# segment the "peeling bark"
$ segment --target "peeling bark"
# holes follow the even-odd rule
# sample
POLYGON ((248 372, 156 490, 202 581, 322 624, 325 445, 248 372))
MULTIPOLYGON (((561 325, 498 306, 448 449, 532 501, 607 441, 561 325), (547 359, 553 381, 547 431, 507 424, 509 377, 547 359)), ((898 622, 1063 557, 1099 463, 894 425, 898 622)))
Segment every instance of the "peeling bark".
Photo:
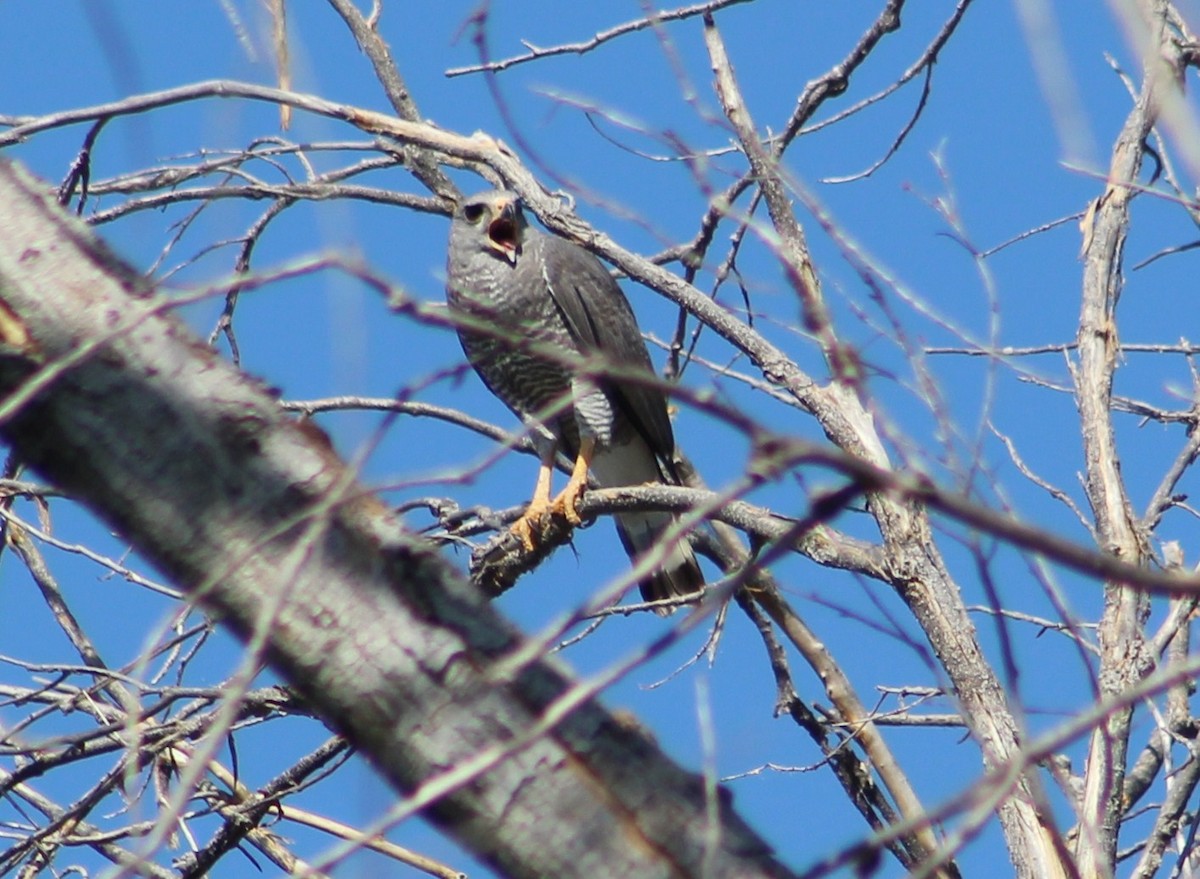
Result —
POLYGON ((171 305, 104 249, 82 223, 60 211, 45 188, 8 163, 0 164, 0 393, 0 430, 31 466, 80 499, 246 640, 263 645, 265 656, 331 725, 343 732, 414 805, 505 875, 520 877, 789 876, 760 839, 734 814, 725 798, 706 805, 704 780, 671 763, 641 731, 612 717, 554 661, 521 657, 522 639, 427 544, 402 530, 386 508, 364 492, 318 431, 289 419, 266 390, 197 341, 170 313, 171 305))

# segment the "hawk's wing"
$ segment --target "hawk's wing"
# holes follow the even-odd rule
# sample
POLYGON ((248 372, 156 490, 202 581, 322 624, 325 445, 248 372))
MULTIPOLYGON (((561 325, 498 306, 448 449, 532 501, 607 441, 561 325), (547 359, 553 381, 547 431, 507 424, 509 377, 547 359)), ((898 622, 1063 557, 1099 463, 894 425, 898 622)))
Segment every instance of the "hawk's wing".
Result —
MULTIPOLYGON (((594 255, 573 242, 537 233, 542 254, 542 265, 548 290, 577 344, 583 353, 600 353, 617 365, 645 370, 650 377, 654 376, 653 368, 631 307, 618 284, 594 255)), ((674 449, 673 433, 663 394, 657 388, 612 378, 605 383, 615 400, 654 452, 664 459, 669 468, 674 449)))

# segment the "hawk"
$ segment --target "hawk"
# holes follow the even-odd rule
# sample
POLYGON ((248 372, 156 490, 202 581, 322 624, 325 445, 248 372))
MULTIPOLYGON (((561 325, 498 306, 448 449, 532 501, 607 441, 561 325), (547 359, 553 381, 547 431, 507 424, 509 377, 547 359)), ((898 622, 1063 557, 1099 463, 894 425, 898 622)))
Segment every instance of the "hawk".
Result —
MULTIPOLYGON (((675 442, 664 395, 654 383, 653 367, 631 308, 619 286, 596 257, 577 244, 528 226, 517 194, 496 189, 460 201, 452 220, 448 253, 447 298, 451 312, 465 317, 457 331, 466 356, 489 390, 529 426, 541 462, 532 501, 513 529, 528 550, 533 547, 543 515, 558 512, 575 526, 580 522, 577 506, 586 487, 589 471, 601 487, 681 483, 674 464, 675 442), (575 463, 566 487, 551 501, 551 479, 556 451, 562 449, 575 463), (612 368, 615 375, 603 375, 604 367, 612 368)), ((677 538, 666 549, 662 565, 639 582, 642 595, 648 601, 699 593, 704 581, 693 552, 685 539, 677 538)), ((616 515, 617 534, 631 559, 659 544, 676 517, 668 512, 627 512, 616 515)))

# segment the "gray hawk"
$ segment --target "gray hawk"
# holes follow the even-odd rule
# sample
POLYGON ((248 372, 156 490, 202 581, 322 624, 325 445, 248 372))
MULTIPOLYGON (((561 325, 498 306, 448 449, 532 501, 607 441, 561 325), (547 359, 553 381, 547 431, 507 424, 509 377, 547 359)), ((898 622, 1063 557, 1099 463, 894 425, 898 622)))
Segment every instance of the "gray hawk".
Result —
MULTIPOLYGON (((529 550, 543 516, 554 511, 579 525, 577 505, 586 487, 589 470, 601 487, 681 483, 674 465, 675 444, 665 399, 653 382, 653 368, 631 308, 619 286, 596 257, 577 244, 528 226, 517 194, 496 189, 460 201, 452 221, 448 254, 447 299, 452 312, 467 317, 457 330, 465 355, 488 388, 530 427, 541 465, 531 504, 513 529, 529 550), (567 487, 552 501, 550 497, 552 467, 559 447, 575 461, 567 487), (597 360, 628 375, 644 373, 648 382, 596 374, 597 360), (591 357, 591 373, 574 366, 591 357)), ((666 550, 662 565, 639 583, 643 597, 649 601, 698 593, 704 585, 701 572, 687 540, 678 537, 666 550)), ((616 515, 617 534, 631 559, 659 543, 676 516, 665 512, 631 512, 616 515)))

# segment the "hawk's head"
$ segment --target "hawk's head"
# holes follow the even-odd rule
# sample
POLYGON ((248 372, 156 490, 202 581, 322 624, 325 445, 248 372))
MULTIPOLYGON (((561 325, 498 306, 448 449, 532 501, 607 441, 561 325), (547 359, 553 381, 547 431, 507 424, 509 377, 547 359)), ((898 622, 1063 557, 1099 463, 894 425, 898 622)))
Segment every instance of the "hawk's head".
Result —
POLYGON ((494 253, 514 265, 520 252, 526 223, 518 195, 509 191, 493 190, 462 200, 457 211, 453 222, 463 224, 473 230, 482 249, 494 253))

